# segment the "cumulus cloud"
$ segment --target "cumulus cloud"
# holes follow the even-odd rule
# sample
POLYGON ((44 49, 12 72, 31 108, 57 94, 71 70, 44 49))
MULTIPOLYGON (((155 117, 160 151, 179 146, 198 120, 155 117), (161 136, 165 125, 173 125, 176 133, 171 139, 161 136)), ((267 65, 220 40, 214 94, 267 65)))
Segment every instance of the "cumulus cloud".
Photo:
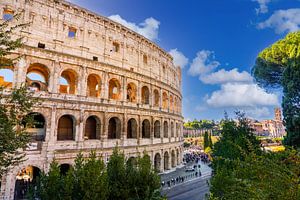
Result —
POLYGON ((270 116, 271 113, 270 112, 269 108, 265 107, 253 107, 255 108, 250 108, 244 109, 244 111, 246 114, 248 116, 253 118, 258 119, 264 118, 270 116))
POLYGON ((169 52, 169 53, 173 58, 173 62, 176 67, 179 66, 182 68, 183 68, 187 65, 189 61, 187 57, 185 57, 185 55, 181 52, 176 49, 171 49, 169 52))
POLYGON ((158 37, 158 33, 160 22, 157 20, 151 17, 146 19, 142 23, 138 24, 131 22, 129 22, 124 19, 119 15, 112 15, 108 17, 108 18, 119 23, 136 32, 151 40, 156 40, 158 37))
POLYGON ((206 75, 200 77, 200 80, 205 83, 208 84, 222 84, 232 82, 252 82, 253 80, 252 76, 247 72, 246 71, 240 72, 239 72, 237 68, 234 68, 234 69, 227 71, 224 69, 222 69, 216 72, 206 75))
POLYGON ((203 75, 211 72, 221 64, 219 62, 215 60, 214 52, 212 51, 206 50, 202 50, 198 52, 196 57, 194 58, 190 67, 188 71, 189 74, 193 76, 203 75))
POLYGON ((221 85, 221 89, 214 92, 212 94, 207 100, 206 102, 209 106, 214 107, 245 107, 266 106, 274 106, 278 105, 278 97, 274 94, 270 94, 266 92, 261 88, 257 85, 252 83, 229 83, 221 85))
POLYGON ((258 3, 259 4, 259 8, 256 9, 256 12, 257 14, 262 13, 267 13, 268 11, 268 4, 272 1, 270 0, 251 0, 258 3))
POLYGON ((291 32, 298 31, 300 28, 300 9, 298 8, 294 8, 296 9, 280 10, 276 11, 265 21, 258 24, 257 27, 258 29, 273 28, 277 34, 280 34, 286 32, 291 32))

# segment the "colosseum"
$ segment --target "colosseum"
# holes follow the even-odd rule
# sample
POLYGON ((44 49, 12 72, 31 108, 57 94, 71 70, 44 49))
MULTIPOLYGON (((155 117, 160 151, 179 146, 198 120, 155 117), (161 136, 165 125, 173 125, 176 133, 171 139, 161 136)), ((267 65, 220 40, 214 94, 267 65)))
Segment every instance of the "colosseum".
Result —
POLYGON ((174 66, 172 57, 156 44, 118 23, 73 4, 62 0, 7 0, 0 3, 0 12, 1 20, 8 20, 13 17, 15 13, 22 13, 22 18, 16 23, 30 22, 30 25, 18 33, 24 37, 24 46, 16 51, 13 56, 22 55, 15 65, 1 71, 0 84, 8 87, 19 87, 24 83, 37 96, 42 99, 42 104, 34 109, 34 120, 38 122, 36 126, 27 128, 32 136, 32 141, 26 151, 26 161, 13 168, 1 181, 1 199, 20 199, 21 184, 24 179, 31 180, 35 178, 40 171, 47 171, 54 158, 61 165, 61 171, 67 170, 73 163, 78 151, 88 154, 92 149, 106 161, 112 153, 113 148, 117 146, 122 150, 128 159, 136 157, 145 151, 150 157, 156 170, 163 172, 176 168, 182 161, 182 126, 183 120, 181 110, 182 97, 181 92, 181 72, 180 67, 174 66))

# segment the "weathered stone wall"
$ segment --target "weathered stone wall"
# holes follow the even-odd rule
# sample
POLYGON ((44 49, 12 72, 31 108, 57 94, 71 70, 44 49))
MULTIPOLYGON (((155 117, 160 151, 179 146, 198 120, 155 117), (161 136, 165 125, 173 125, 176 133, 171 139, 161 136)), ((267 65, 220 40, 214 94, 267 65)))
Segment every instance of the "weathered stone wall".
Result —
POLYGON ((151 158, 156 167, 163 171, 170 169, 181 163, 182 159, 182 147, 181 82, 181 69, 173 66, 171 56, 152 42, 121 25, 106 18, 64 1, 44 0, 9 0, 0 2, 0 17, 6 8, 16 12, 23 12, 22 22, 30 21, 31 25, 20 33, 24 38, 26 46, 14 53, 18 55, 25 55, 12 67, 14 76, 12 85, 17 87, 28 82, 26 77, 29 72, 35 72, 42 75, 46 81, 41 90, 36 90, 34 94, 43 100, 41 105, 34 110, 45 117, 45 141, 39 141, 37 147, 27 152, 27 160, 19 166, 14 167, 2 180, 0 199, 13 199, 16 173, 26 166, 31 165, 46 171, 54 158, 61 164, 72 164, 79 150, 87 154, 94 149, 104 160, 108 159, 116 145, 125 153, 126 157, 135 157, 146 151, 151 158), (64 115, 71 115, 74 122, 74 140, 57 141, 59 118, 64 115), (95 117, 99 123, 97 130, 100 134, 98 139, 89 139, 85 137, 85 128, 87 119, 91 116, 95 117), (120 122, 120 139, 108 139, 109 120, 116 117, 120 122), (128 132, 127 124, 130 119, 135 119, 137 126, 134 130, 136 131, 136 138, 127 138, 128 132), (142 138, 143 120, 149 120, 150 128, 146 134, 150 132, 150 137, 142 138), (69 27, 77 31, 74 38, 68 37, 69 27), (68 79, 69 86, 61 85, 60 80, 61 76, 68 79), (111 80, 117 83, 110 87, 111 80), (143 61, 145 55, 147 62, 143 61), (163 124, 167 124, 166 130, 163 124))

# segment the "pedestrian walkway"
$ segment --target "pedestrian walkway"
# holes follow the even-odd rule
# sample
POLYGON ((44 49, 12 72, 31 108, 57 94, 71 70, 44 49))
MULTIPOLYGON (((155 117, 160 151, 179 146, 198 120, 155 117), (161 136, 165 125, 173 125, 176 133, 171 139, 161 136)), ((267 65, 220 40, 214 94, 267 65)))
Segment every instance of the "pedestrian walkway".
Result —
POLYGON ((162 191, 163 190, 170 189, 170 188, 190 181, 201 177, 207 177, 211 175, 211 168, 206 164, 200 161, 201 162, 195 163, 191 163, 185 166, 181 166, 181 167, 175 170, 168 173, 161 174, 162 191), (189 169, 191 170, 188 171, 185 169, 189 169), (190 169, 193 169, 194 167, 194 171, 190 169))

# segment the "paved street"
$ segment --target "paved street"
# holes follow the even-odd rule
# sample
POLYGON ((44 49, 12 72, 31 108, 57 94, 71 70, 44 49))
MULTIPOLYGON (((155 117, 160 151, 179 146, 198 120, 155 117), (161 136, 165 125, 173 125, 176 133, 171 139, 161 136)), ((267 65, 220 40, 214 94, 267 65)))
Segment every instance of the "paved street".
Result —
POLYGON ((191 172, 185 172, 185 168, 177 169, 176 171, 168 173, 169 174, 162 175, 162 180, 166 182, 171 179, 174 178, 179 177, 177 176, 187 177, 183 183, 177 183, 169 188, 168 186, 163 187, 162 194, 167 196, 169 200, 204 200, 205 198, 205 194, 208 193, 209 189, 207 182, 209 179, 211 175, 211 170, 207 165, 200 162, 198 163, 201 164, 201 172, 202 176, 201 177, 191 176, 191 172))
POLYGON ((209 188, 206 182, 210 177, 211 176, 208 176, 204 177, 198 178, 188 182, 178 185, 164 191, 163 194, 167 195, 168 199, 169 200, 204 200, 205 198, 205 194, 207 194, 209 190, 209 188))

